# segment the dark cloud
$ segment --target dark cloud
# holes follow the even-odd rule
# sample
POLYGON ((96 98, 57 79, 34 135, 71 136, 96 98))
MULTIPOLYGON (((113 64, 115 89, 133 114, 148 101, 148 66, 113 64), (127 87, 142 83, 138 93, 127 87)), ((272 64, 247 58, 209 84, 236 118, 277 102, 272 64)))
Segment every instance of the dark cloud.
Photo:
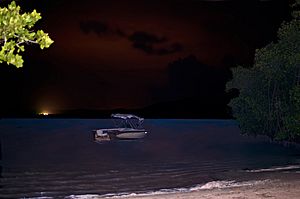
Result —
POLYGON ((165 55, 174 53, 182 51, 183 48, 181 44, 175 43, 170 45, 165 48, 154 48, 153 45, 148 44, 144 43, 133 43, 133 47, 137 49, 141 50, 146 53, 150 55, 165 55))
POLYGON ((127 37, 126 33, 122 30, 118 28, 115 32, 118 36, 123 37, 127 37))
POLYGON ((122 37, 127 38, 128 37, 126 33, 122 30, 119 28, 113 28, 108 24, 104 22, 96 20, 90 20, 86 21, 80 22, 80 29, 83 33, 87 34, 91 33, 95 33, 99 36, 108 36, 106 35, 113 36, 122 37))
POLYGON ((182 51, 184 46, 178 42, 172 43, 164 36, 160 36, 150 33, 142 31, 136 31, 129 35, 124 31, 119 28, 115 29, 111 28, 108 24, 100 21, 94 20, 90 20, 88 21, 80 22, 80 28, 83 33, 87 34, 95 32, 99 36, 108 35, 114 35, 121 38, 125 38, 132 42, 132 47, 142 51, 149 55, 166 55, 182 51))
POLYGON ((101 35, 105 33, 109 32, 109 26, 105 23, 99 21, 93 20, 88 20, 90 21, 80 22, 80 28, 82 31, 82 32, 86 34, 94 32, 95 33, 98 35, 101 35))
POLYGON ((167 41, 167 38, 165 37, 160 37, 156 35, 149 33, 141 31, 136 31, 138 32, 135 32, 131 35, 129 36, 129 40, 135 43, 152 44, 159 43, 163 43, 167 41))
POLYGON ((146 53, 150 55, 165 55, 174 53, 179 52, 183 50, 183 46, 179 43, 174 43, 168 44, 168 40, 167 38, 163 36, 161 37, 154 34, 149 33, 141 31, 137 31, 132 34, 128 37, 129 41, 131 41, 134 48, 141 50, 146 53), (161 46, 157 47, 156 46, 154 46, 159 44, 161 46))

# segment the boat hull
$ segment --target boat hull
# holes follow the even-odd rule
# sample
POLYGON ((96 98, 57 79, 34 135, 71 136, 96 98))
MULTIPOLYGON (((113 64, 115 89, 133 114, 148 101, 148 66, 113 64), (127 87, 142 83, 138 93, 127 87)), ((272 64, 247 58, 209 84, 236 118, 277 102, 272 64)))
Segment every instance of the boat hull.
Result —
POLYGON ((99 129, 94 131, 94 140, 99 141, 107 141, 116 139, 123 140, 129 140, 140 139, 145 137, 147 133, 148 132, 143 129, 132 129, 120 128, 117 128, 113 129, 99 129))
POLYGON ((140 131, 136 132, 124 132, 117 134, 116 133, 116 138, 119 139, 140 139, 145 137, 147 133, 146 131, 140 131))

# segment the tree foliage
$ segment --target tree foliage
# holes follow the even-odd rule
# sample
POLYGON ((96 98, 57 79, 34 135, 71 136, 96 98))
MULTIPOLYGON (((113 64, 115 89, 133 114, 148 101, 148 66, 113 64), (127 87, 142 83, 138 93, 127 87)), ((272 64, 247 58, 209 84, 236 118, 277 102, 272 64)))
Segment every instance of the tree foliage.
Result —
POLYGON ((283 22, 278 31, 278 41, 270 43, 262 49, 256 50, 254 64, 252 67, 244 67, 240 66, 232 68, 233 78, 226 86, 228 90, 235 88, 239 90, 239 96, 231 100, 230 105, 232 108, 233 115, 237 120, 243 133, 254 135, 262 134, 278 140, 299 141, 300 135, 300 13, 299 9, 300 4, 300 0, 297 0, 293 6, 293 10, 292 14, 293 18, 290 22, 283 22))
POLYGON ((20 13, 21 9, 13 0, 7 7, 0 7, 0 43, 2 47, 0 53, 0 63, 5 62, 9 64, 15 65, 17 67, 23 67, 23 61, 22 57, 19 53, 25 51, 24 44, 30 44, 28 43, 38 44, 41 49, 48 48, 53 42, 50 38, 47 33, 42 30, 34 31, 32 29, 36 22, 41 19, 41 15, 34 10, 30 13, 20 13))

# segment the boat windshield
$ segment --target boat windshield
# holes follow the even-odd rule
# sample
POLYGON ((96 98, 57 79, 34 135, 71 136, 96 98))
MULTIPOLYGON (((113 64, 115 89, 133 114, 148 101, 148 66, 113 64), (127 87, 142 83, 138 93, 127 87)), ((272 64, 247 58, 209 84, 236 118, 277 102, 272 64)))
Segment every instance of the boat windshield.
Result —
POLYGON ((112 114, 112 118, 114 119, 115 126, 119 128, 135 128, 137 129, 142 128, 142 124, 144 119, 134 115, 126 114, 112 114))

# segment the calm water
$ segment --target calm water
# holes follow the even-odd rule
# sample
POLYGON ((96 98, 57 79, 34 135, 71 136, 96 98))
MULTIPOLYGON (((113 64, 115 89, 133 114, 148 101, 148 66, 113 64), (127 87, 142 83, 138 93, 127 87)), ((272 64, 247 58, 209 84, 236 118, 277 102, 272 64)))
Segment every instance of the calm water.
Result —
POLYGON ((94 194, 105 197, 129 193, 145 193, 165 189, 184 188, 219 180, 232 180, 241 181, 247 179, 256 179, 259 175, 255 172, 248 172, 244 170, 251 170, 274 167, 292 166, 298 168, 300 161, 299 151, 269 143, 263 139, 241 136, 235 121, 228 120, 146 120, 145 128, 151 132, 145 139, 137 141, 114 141, 99 144, 93 141, 92 129, 112 127, 111 120, 85 119, 2 119, 0 122, 0 134, 2 149, 2 176, 0 180, 0 198, 14 198, 47 197, 63 198, 74 195, 94 194))

